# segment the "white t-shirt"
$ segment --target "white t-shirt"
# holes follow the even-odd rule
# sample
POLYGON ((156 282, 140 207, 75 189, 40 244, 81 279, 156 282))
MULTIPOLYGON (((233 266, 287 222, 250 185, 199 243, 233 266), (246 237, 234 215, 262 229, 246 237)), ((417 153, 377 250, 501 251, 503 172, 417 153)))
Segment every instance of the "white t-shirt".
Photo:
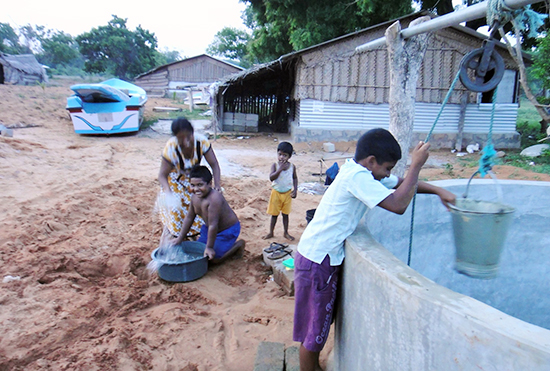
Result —
POLYGON ((380 181, 376 180, 368 169, 356 163, 354 159, 348 159, 340 170, 334 181, 328 188, 316 210, 315 215, 306 228, 299 241, 298 250, 300 254, 310 260, 320 264, 328 253, 330 260, 330 264, 334 266, 342 264, 344 257, 344 242, 355 230, 359 222, 368 210, 373 208, 390 195, 398 182, 398 178, 393 175, 380 181))
MULTIPOLYGON (((293 188, 293 183, 294 165, 289 163, 290 167, 286 170, 283 170, 276 179, 272 181, 272 188, 278 192, 283 193, 287 192, 293 188)), ((275 165, 278 166, 278 164, 275 165)))

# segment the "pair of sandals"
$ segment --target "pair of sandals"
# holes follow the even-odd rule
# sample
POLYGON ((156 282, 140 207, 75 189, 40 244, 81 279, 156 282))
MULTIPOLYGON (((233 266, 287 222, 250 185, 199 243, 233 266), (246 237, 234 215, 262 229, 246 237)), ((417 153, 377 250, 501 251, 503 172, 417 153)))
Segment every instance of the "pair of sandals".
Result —
POLYGON ((272 242, 268 248, 264 249, 264 250, 268 255, 268 259, 275 260, 282 258, 288 255, 292 256, 292 252, 289 248, 287 251, 288 245, 289 244, 283 243, 272 242))

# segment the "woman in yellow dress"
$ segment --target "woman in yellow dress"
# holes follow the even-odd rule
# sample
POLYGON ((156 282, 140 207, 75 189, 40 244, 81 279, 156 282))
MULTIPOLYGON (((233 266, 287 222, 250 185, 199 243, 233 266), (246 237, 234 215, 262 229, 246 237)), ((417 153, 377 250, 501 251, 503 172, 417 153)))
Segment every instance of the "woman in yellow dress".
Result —
MULTIPOLYGON (((181 230, 182 223, 188 211, 191 201, 191 193, 189 181, 189 171, 194 165, 199 164, 204 156, 213 171, 214 188, 221 191, 220 176, 220 168, 212 146, 205 136, 194 132, 193 125, 186 119, 181 117, 172 121, 171 130, 173 135, 166 144, 163 151, 158 179, 160 183, 160 191, 157 204, 161 220, 164 226, 163 237, 167 237, 167 234, 177 237, 181 230)), ((189 232, 188 236, 194 236, 199 234, 204 221, 197 215, 189 232)))

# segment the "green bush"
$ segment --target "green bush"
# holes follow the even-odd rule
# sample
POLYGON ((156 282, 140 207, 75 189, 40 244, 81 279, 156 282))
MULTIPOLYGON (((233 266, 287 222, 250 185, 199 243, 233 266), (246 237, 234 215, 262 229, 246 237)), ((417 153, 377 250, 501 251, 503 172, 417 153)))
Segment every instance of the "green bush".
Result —
POLYGON ((522 149, 533 145, 538 144, 538 140, 545 138, 547 136, 545 134, 540 132, 540 123, 536 123, 525 121, 520 122, 516 125, 516 129, 521 136, 520 140, 520 144, 522 149))

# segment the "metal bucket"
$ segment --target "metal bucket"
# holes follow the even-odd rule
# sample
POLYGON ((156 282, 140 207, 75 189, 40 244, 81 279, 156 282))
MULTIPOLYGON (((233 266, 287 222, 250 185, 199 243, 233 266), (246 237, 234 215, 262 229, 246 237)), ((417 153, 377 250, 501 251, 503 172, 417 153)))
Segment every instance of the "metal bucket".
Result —
POLYGON ((477 278, 489 279, 496 276, 503 246, 515 209, 510 206, 499 203, 474 200, 464 198, 456 200, 456 205, 450 205, 452 217, 456 255, 455 269, 459 272, 477 278))

